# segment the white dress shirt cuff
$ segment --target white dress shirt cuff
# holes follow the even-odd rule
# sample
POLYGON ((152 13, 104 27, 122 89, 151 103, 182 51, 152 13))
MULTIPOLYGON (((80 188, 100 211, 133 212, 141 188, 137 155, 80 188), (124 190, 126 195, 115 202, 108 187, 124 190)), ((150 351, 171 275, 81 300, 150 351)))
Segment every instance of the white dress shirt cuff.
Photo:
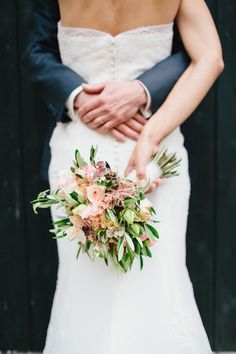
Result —
POLYGON ((150 108, 151 108, 151 96, 149 91, 145 85, 144 85, 142 81, 138 80, 137 80, 142 86, 144 89, 146 93, 147 97, 147 101, 145 106, 140 108, 140 110, 143 115, 147 120, 148 117, 149 119, 152 114, 152 112, 150 108))
POLYGON ((80 86, 73 90, 69 96, 66 102, 66 108, 68 109, 67 113, 69 117, 73 120, 78 120, 78 116, 75 111, 74 108, 74 101, 76 97, 79 93, 83 91, 83 88, 81 84, 80 86))

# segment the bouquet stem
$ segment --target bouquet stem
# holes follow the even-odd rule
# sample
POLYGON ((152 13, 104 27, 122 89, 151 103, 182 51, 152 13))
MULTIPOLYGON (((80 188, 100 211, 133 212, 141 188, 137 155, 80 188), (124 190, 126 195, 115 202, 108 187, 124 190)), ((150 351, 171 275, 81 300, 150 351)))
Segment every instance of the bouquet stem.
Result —
POLYGON ((164 147, 158 151, 156 155, 154 156, 153 161, 158 164, 162 172, 161 178, 167 178, 180 175, 179 174, 176 169, 180 166, 181 158, 179 159, 177 158, 176 153, 168 153, 168 148, 164 147))

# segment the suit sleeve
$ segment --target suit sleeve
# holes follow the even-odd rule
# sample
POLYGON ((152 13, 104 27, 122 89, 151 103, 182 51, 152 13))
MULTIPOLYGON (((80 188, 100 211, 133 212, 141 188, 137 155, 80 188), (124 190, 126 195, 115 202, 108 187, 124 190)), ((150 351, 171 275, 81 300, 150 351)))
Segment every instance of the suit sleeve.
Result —
POLYGON ((58 121, 62 120, 66 112, 66 101, 72 91, 86 81, 82 77, 68 67, 62 64, 58 45, 57 34, 57 23, 60 18, 59 6, 57 0, 37 0, 34 7, 32 18, 30 35, 25 53, 24 60, 27 66, 31 82, 36 91, 43 100, 54 118, 58 121))
POLYGON ((186 69, 190 62, 189 58, 184 50, 181 50, 165 59, 140 75, 137 79, 143 82, 143 83, 147 88, 150 94, 151 98, 151 110, 153 114, 161 105, 165 100, 178 79, 186 69))

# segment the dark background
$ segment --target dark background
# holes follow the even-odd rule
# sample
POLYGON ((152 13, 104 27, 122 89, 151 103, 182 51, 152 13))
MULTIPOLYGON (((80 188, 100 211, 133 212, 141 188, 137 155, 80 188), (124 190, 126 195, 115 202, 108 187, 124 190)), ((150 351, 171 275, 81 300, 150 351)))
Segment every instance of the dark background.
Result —
MULTIPOLYGON (((45 211, 36 217, 33 213, 29 203, 39 191, 48 187, 41 179, 39 173, 43 142, 45 138, 47 122, 49 118, 48 113, 39 100, 31 90, 22 60, 31 12, 32 4, 30 0, 0 0, 0 111, 1 127, 0 131, 1 147, 1 172, 0 275, 0 350, 12 349, 21 350, 41 350, 44 343, 56 278, 57 263, 56 242, 50 239, 48 231, 50 223, 49 211, 45 211)), ((236 350, 236 283, 235 279, 236 265, 236 234, 235 230, 236 212, 236 45, 236 0, 207 0, 216 22, 223 45, 225 65, 225 71, 197 111, 182 127, 185 138, 185 144, 189 152, 192 190, 187 237, 188 265, 199 309, 214 350, 236 350)))

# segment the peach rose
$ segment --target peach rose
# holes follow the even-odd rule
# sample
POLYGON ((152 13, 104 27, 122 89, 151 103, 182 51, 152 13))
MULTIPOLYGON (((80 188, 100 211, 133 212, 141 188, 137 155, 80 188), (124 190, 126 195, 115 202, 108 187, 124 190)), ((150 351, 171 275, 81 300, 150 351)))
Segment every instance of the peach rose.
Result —
POLYGON ((88 187, 87 188, 87 197, 90 202, 93 203, 96 201, 100 201, 104 198, 105 192, 105 188, 102 186, 96 185, 98 184, 94 184, 88 187))

